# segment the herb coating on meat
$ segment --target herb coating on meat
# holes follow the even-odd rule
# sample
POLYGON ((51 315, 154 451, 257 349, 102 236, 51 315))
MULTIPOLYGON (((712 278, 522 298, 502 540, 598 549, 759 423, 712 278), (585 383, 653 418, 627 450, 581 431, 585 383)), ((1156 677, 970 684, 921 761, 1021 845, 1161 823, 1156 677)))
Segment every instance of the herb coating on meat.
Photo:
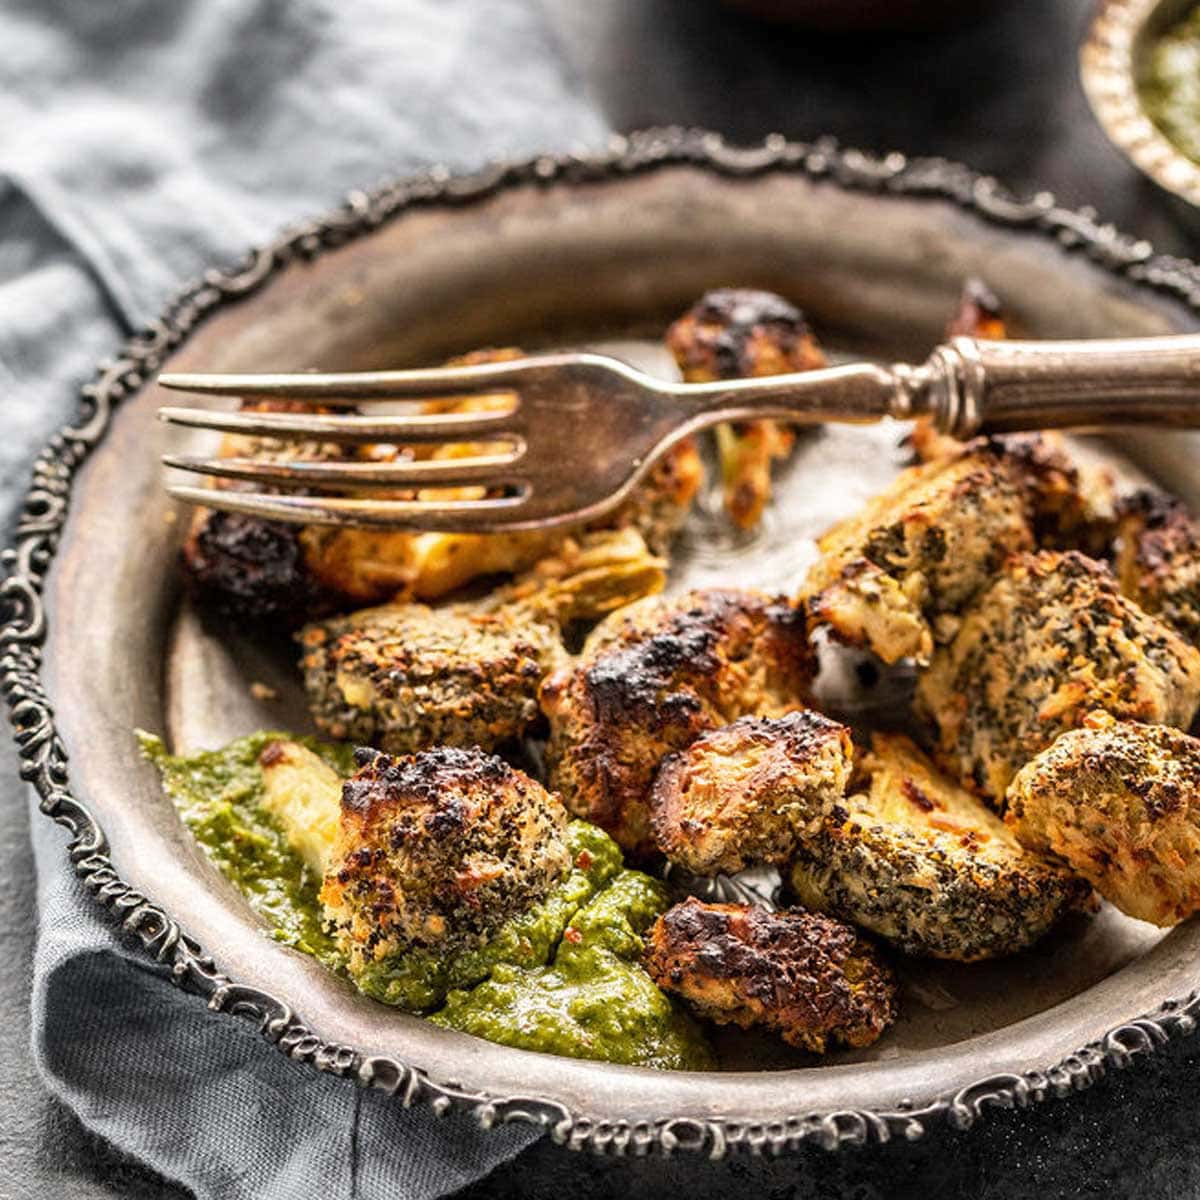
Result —
POLYGON ((1059 858, 1092 883, 1099 893, 1128 915, 1163 926, 1174 925, 1200 909, 1200 740, 1166 726, 1118 721, 1106 713, 1092 713, 1081 728, 1063 733, 1053 744, 1024 766, 1008 788, 1006 821, 1023 844, 1059 858))
POLYGON ((1022 847, 1000 819, 978 800, 941 773, 906 736, 877 734, 859 763, 853 793, 805 829, 788 875, 792 891, 803 905, 852 922, 887 940, 906 953, 967 962, 1015 953, 1039 939, 1067 909, 1084 901, 1090 889, 1071 872, 1022 847))
POLYGON ((658 856, 649 827, 650 792, 660 763, 667 754, 685 747, 700 735, 745 715, 777 716, 800 706, 816 668, 802 613, 779 599, 748 591, 709 589, 673 598, 644 600, 612 615, 594 630, 578 660, 544 681, 540 700, 552 728, 546 756, 550 783, 573 812, 605 828, 631 854, 644 859, 658 856))
POLYGON ((351 976, 361 978, 373 964, 416 950, 433 950, 446 959, 477 949, 508 920, 543 898, 571 867, 566 838, 567 814, 558 801, 534 781, 499 758, 474 750, 442 748, 398 759, 370 750, 357 751, 358 769, 343 787, 340 828, 320 897, 351 976))
POLYGON ((1200 702, 1200 652, 1183 642, 1174 631, 1121 595, 1108 567, 1076 552, 1015 555, 966 615, 955 641, 941 649, 917 682, 917 710, 934 723, 938 759, 962 782, 999 805, 1013 776, 1023 765, 1095 708, 1120 717, 1187 728, 1200 702))

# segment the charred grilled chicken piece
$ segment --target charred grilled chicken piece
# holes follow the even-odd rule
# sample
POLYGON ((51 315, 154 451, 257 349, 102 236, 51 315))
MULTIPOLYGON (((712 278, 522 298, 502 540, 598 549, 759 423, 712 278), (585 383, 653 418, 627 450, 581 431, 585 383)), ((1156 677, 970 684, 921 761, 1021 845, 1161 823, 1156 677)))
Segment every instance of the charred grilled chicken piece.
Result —
POLYGON ((1075 552, 1045 552, 1013 556, 967 614, 953 643, 940 649, 916 687, 917 710, 935 723, 940 760, 965 784, 999 805, 1015 772, 1093 709, 1103 709, 1118 717, 1187 728, 1200 701, 1200 654, 1166 625, 1121 595, 1108 567, 1075 552))
POLYGON ((357 978, 400 954, 431 950, 446 958, 478 949, 508 920, 544 898, 571 867, 566 835, 567 815, 559 801, 533 780, 500 759, 477 751, 443 747, 401 759, 365 749, 357 751, 358 770, 344 785, 339 826, 331 862, 320 897, 351 976, 357 978))
POLYGON ((657 856, 650 828, 650 792, 661 760, 705 733, 745 715, 778 716, 799 706, 816 669, 802 614, 784 600, 749 591, 710 589, 665 599, 647 599, 612 615, 593 631, 579 659, 548 678, 542 685, 541 702, 552 729, 546 755, 550 781, 572 812, 606 829, 627 851, 643 859, 657 856))
POLYGON ((1091 889, 1071 872, 1026 849, 983 803, 942 774, 906 736, 874 734, 870 752, 860 761, 852 794, 809 825, 793 859, 789 884, 802 905, 854 923, 889 941, 905 953, 968 962, 1015 953, 1039 939, 1068 908, 1083 901, 1091 889))
MULTIPOLYGON (((1082 550, 1097 557, 1103 554, 1112 536, 1116 512, 1113 474, 1106 467, 1077 463, 1057 431, 999 436, 991 439, 992 444, 1013 460, 1028 498, 1036 541, 1040 548, 1082 550)), ((974 277, 965 283, 958 310, 945 329, 947 338, 963 335, 1000 341, 1008 336, 1008 321, 998 297, 980 280, 974 277)), ((920 418, 914 426, 909 440, 918 458, 925 462, 952 457, 977 445, 978 440, 966 444, 937 432, 929 418, 920 418)))
POLYGON ((1181 501, 1173 497, 1149 491, 1140 491, 1122 502, 1117 531, 1115 570, 1123 594, 1170 626, 1189 644, 1200 647, 1200 524, 1181 501))
MULTIPOLYGON (((799 372, 826 366, 826 360, 799 309, 774 293, 745 289, 721 289, 708 292, 667 330, 666 341, 686 382, 702 382, 799 372)), ((721 465, 726 510, 738 528, 754 528, 771 496, 771 470, 774 460, 786 458, 794 442, 794 433, 789 427, 767 420, 719 426, 716 435, 721 465)))
MULTIPOLYGON (((352 604, 382 599, 409 585, 414 569, 411 535, 322 527, 302 527, 241 514, 196 508, 182 551, 186 581, 200 602, 230 619, 291 629, 315 615, 352 604)), ((252 457, 273 461, 351 461, 363 456, 398 455, 397 448, 360 447, 320 442, 296 442, 228 435, 221 441, 220 457, 252 457)), ((334 412, 285 401, 243 402, 242 411, 275 411, 334 412)), ((216 481, 215 487, 237 487, 233 481, 216 481)))
POLYGON ((704 903, 693 897, 665 912, 648 931, 644 967, 659 986, 682 997, 696 1014, 720 1024, 766 1027, 791 1045, 820 1054, 839 1043, 858 1048, 872 1044, 893 1021, 897 1011, 895 978, 874 949, 850 927, 825 916, 796 910, 777 912, 745 905, 704 903))
POLYGON ((1093 713, 1081 728, 1066 732, 1020 770, 1009 787, 1006 821, 1023 844, 1067 862, 1123 913, 1162 926, 1171 926, 1200 910, 1200 740, 1166 726, 1120 721, 1105 713, 1093 713))
POLYGON ((538 691, 542 678, 567 660, 560 628, 576 620, 593 620, 631 601, 660 590, 665 580, 664 561, 650 555, 636 530, 592 533, 578 542, 568 538, 557 557, 545 559, 524 576, 478 600, 433 608, 418 603, 393 603, 307 626, 300 634, 301 662, 311 711, 318 726, 334 739, 376 745, 392 753, 410 753, 438 744, 489 749, 521 735, 539 716, 538 691))
POLYGON ((962 453, 908 469, 859 513, 835 525, 818 543, 821 556, 808 573, 799 595, 815 622, 829 627, 838 639, 851 645, 868 648, 889 664, 909 656, 927 662, 936 644, 952 637, 961 610, 991 580, 1008 554, 1032 547, 1032 531, 1020 477, 1009 457, 989 442, 980 442, 962 453))
POLYGON ((853 751, 850 730, 812 710, 800 710, 778 718, 745 717, 700 737, 685 749, 666 758, 657 775, 651 801, 651 823, 656 844, 666 858, 696 875, 731 874, 751 865, 784 863, 791 857, 803 828, 842 800, 850 775, 853 751))

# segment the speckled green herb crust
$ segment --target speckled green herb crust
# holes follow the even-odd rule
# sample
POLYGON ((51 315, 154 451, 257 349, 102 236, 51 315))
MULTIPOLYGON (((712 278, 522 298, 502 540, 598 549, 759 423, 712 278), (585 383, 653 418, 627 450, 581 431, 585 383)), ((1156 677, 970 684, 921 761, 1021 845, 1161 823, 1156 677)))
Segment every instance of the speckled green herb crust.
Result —
POLYGON ((288 845, 281 827, 262 809, 263 781, 258 758, 265 746, 277 740, 299 741, 324 759, 340 775, 346 777, 354 770, 352 748, 265 730, 236 740, 221 749, 184 756, 170 755, 159 737, 138 730, 142 754, 158 768, 165 788, 184 822, 213 864, 240 890, 255 911, 269 923, 273 938, 311 954, 329 966, 340 967, 340 955, 323 927, 318 896, 322 881, 288 845))
POLYGON ((1153 120, 1172 143, 1185 155, 1194 161, 1200 162, 1200 8, 1194 8, 1185 18, 1154 41, 1145 57, 1139 82, 1143 104, 1153 120))
POLYGON ((360 972, 355 981, 361 991, 383 1002, 413 1011, 429 1010, 442 1002, 450 990, 469 987, 486 978, 494 966, 501 963, 523 968, 541 966, 549 962, 572 916, 623 869, 619 846, 601 830, 583 821, 572 821, 567 828, 567 840, 573 867, 544 899, 501 926, 491 941, 477 950, 450 958, 428 951, 413 951, 380 960, 360 972))
MULTIPOLYGON (((669 903, 663 884, 641 873, 624 869, 620 848, 605 832, 583 821, 571 821, 567 833, 573 868, 542 901, 506 923, 484 947, 449 960, 417 952, 380 962, 353 982, 368 996, 411 1011, 426 1012, 446 1002, 430 1019, 494 1042, 577 1057, 671 1069, 702 1069, 712 1064, 712 1053, 694 1023, 677 1009, 639 965, 643 933, 669 903)), ((271 927, 272 936, 345 973, 342 958, 324 926, 319 894, 321 881, 288 845, 283 831, 261 805, 264 790, 258 755, 273 740, 299 741, 318 754, 344 778, 353 771, 353 748, 263 731, 237 740, 222 749, 188 756, 170 756, 159 737, 138 732, 143 754, 157 767, 180 816, 215 866, 236 886, 271 927)))

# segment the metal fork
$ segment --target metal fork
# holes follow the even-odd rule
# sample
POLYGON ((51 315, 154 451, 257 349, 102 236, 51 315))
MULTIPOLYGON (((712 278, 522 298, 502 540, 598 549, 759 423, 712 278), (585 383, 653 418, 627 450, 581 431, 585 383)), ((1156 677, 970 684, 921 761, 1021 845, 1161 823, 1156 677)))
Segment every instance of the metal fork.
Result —
POLYGON ((450 368, 341 374, 163 374, 157 381, 166 388, 253 401, 284 399, 333 407, 511 392, 512 406, 501 411, 390 414, 223 411, 166 406, 158 414, 170 424, 276 439, 408 445, 484 443, 484 452, 453 458, 384 462, 299 461, 163 456, 165 466, 275 490, 242 490, 171 485, 171 495, 188 502, 282 521, 399 529, 486 532, 542 528, 595 519, 620 504, 673 445, 702 429, 724 422, 766 418, 792 423, 859 422, 929 416, 940 430, 963 439, 976 433, 1134 424, 1200 428, 1200 334, 1156 338, 1067 342, 990 342, 961 336, 938 348, 922 366, 861 363, 790 375, 696 384, 663 381, 610 357, 586 353, 561 354, 450 368), (420 489, 414 498, 363 495, 379 489, 420 489), (480 488, 480 498, 448 498, 437 489, 480 488), (342 490, 354 495, 294 494, 300 489, 342 490))

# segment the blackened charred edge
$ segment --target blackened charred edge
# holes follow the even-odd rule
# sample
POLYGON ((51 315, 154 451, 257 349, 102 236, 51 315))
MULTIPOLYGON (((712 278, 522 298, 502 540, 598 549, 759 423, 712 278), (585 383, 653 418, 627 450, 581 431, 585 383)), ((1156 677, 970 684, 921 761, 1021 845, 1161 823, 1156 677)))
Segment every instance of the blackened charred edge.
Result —
POLYGON ((511 1122, 539 1124, 565 1147, 615 1155, 699 1153, 718 1159, 733 1151, 773 1155, 812 1143, 828 1149, 922 1137, 936 1123, 967 1129, 992 1108, 1012 1108, 1068 1094, 1196 1029, 1200 991, 1166 1002, 1152 1013, 1124 1024, 1043 1071, 997 1075, 919 1105, 908 1101, 887 1112, 843 1111, 749 1122, 681 1117, 656 1121, 594 1120, 547 1099, 493 1097, 433 1081, 418 1068, 321 1039, 284 1002, 266 992, 232 982, 168 914, 120 878, 111 864, 106 838, 89 809, 71 794, 66 752, 40 674, 47 622, 43 599, 46 579, 63 531, 75 472, 105 435, 116 406, 133 395, 206 317, 222 306, 253 292, 292 261, 313 258, 417 207, 478 202, 511 187, 602 182, 673 166, 693 166, 727 178, 787 172, 850 190, 950 202, 995 225, 1037 233, 1150 291, 1165 294, 1200 314, 1200 270, 1185 260, 1155 254, 1149 244, 1102 224, 1092 212, 1063 209, 1048 193, 1017 199, 994 180, 946 160, 867 155, 827 139, 795 144, 776 134, 750 147, 728 146, 717 133, 666 127, 615 137, 603 151, 492 164, 476 174, 454 175, 438 168, 368 192, 353 191, 338 210, 294 227, 229 268, 211 270, 185 288, 156 321, 128 341, 82 388, 78 419, 52 436, 38 456, 11 546, 0 560, 0 682, 18 750, 20 776, 36 788, 42 812, 69 831, 69 858, 79 879, 156 961, 169 966, 174 983, 208 999, 210 1008, 248 1019, 287 1056, 395 1095, 405 1104, 427 1104, 437 1113, 467 1110, 484 1129, 511 1122))

